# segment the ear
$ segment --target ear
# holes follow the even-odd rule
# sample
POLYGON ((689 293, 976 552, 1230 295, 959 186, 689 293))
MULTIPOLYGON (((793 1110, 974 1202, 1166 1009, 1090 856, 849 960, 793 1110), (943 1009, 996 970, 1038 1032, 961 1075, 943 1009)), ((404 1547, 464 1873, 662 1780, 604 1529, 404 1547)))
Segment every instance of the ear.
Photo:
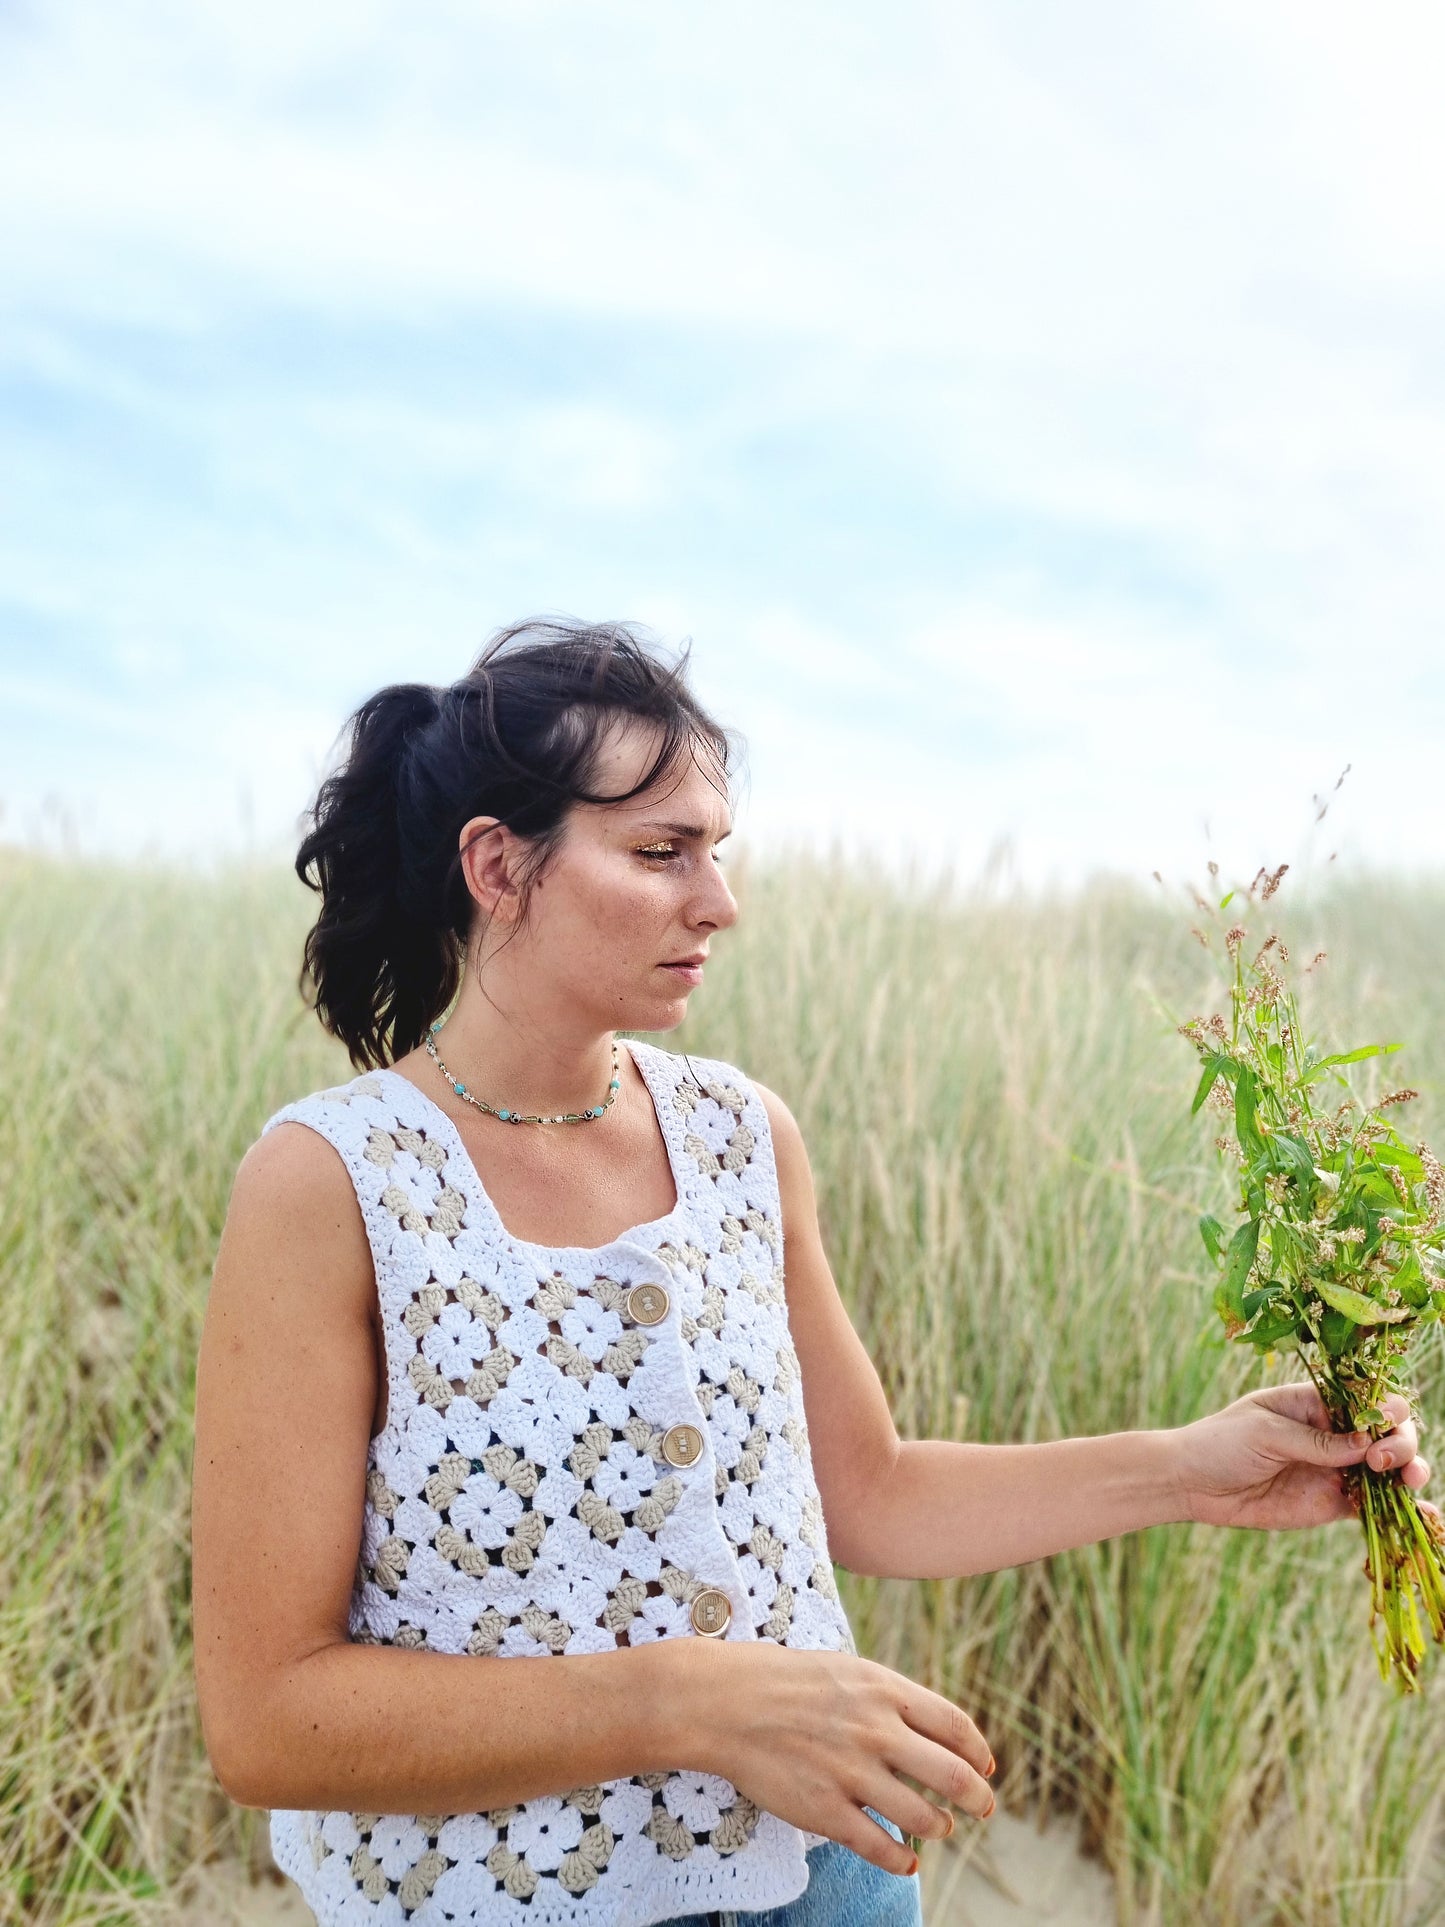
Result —
POLYGON ((519 872, 520 846, 514 833, 493 816, 476 816, 464 824, 459 834, 462 871, 470 894, 488 920, 499 918, 509 922, 516 914, 520 901, 515 879, 519 872))

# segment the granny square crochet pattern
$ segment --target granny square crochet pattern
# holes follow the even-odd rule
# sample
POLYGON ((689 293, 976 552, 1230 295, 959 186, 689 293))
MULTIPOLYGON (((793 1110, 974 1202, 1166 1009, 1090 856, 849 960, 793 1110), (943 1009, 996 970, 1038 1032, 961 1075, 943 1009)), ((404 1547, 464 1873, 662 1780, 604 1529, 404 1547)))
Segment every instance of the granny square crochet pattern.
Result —
MULTIPOLYGON (((374 1262, 387 1363, 388 1420, 368 1449, 363 1530, 349 1616, 351 1640, 471 1656, 481 1664, 592 1653, 664 1638, 697 1637, 689 1608, 702 1591, 727 1595, 726 1639, 768 1639, 796 1648, 855 1651, 828 1554, 783 1286, 780 1204, 769 1119, 757 1092, 737 1066, 625 1040, 657 1110, 676 1188, 674 1209, 599 1248, 542 1248, 503 1228, 450 1117, 405 1076, 381 1069, 287 1105, 265 1124, 304 1123, 339 1152, 358 1196, 374 1262), (663 1453, 666 1434, 695 1427, 703 1450, 682 1468, 663 1453)), ((806 1849, 822 1839, 756 1807, 723 1778, 684 1769, 642 1774, 478 1813, 425 1815, 273 1810, 272 1852, 325 1927, 572 1927, 645 1927, 683 1913, 780 1907, 807 1886, 806 1849)))

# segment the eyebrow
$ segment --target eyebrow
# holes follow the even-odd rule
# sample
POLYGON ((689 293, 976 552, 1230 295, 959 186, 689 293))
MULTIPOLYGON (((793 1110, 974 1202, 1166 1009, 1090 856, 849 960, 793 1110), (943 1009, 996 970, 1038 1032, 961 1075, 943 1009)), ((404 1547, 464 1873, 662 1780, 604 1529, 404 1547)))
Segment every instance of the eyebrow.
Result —
MULTIPOLYGON (((638 826, 639 830, 659 830, 675 836, 700 840, 705 839, 709 834, 708 826, 654 821, 648 821, 638 826)), ((731 829, 727 829, 716 840, 720 842, 732 834, 731 829)))

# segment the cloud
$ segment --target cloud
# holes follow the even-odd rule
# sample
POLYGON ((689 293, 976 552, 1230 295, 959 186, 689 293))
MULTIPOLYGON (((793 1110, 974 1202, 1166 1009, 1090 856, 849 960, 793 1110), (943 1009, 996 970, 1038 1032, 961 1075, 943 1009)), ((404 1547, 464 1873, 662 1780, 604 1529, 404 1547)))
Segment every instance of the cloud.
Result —
POLYGON ((1445 126, 1433 101, 1445 27, 1421 0, 1368 17, 1340 1, 1023 11, 1006 5, 696 10, 558 0, 286 6, 56 0, 0 19, 0 217, 13 319, 0 351, 0 410, 19 483, 0 534, 0 667, 23 671, 0 721, 0 795, 31 807, 42 782, 98 786, 97 833, 213 842, 241 783, 273 825, 293 814, 306 763, 361 694, 398 674, 449 678, 494 624, 536 607, 638 615, 697 638, 697 674, 757 737, 756 822, 870 827, 880 820, 862 771, 892 769, 911 823, 1011 827, 1041 867, 1185 849, 1222 796, 1247 841, 1354 758, 1361 849, 1392 852, 1401 802, 1421 847, 1438 850, 1426 780, 1445 687, 1441 319, 1445 298, 1445 126), (165 808, 165 757, 189 773, 187 723, 212 739, 203 810, 165 808), (20 741, 41 693, 76 732, 20 741), (126 746, 152 742, 167 717, 154 781, 126 746))

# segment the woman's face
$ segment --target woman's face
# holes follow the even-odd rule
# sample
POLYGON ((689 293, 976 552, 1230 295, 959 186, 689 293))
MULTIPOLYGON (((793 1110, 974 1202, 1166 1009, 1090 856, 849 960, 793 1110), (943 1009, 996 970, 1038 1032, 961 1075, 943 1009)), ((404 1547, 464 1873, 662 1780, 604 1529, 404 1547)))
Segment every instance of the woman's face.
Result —
MULTIPOLYGON (((624 804, 571 806, 560 843, 533 884, 525 923, 502 952, 511 970, 524 969, 529 998, 541 993, 554 1012, 585 1010, 601 1029, 664 1031, 680 1025, 714 935, 734 923, 739 911, 719 864, 719 845, 732 829, 725 779, 703 745, 697 744, 678 769, 624 804)), ((590 788, 611 794, 631 788, 646 772, 660 740, 653 727, 627 722, 608 731, 590 788)))

